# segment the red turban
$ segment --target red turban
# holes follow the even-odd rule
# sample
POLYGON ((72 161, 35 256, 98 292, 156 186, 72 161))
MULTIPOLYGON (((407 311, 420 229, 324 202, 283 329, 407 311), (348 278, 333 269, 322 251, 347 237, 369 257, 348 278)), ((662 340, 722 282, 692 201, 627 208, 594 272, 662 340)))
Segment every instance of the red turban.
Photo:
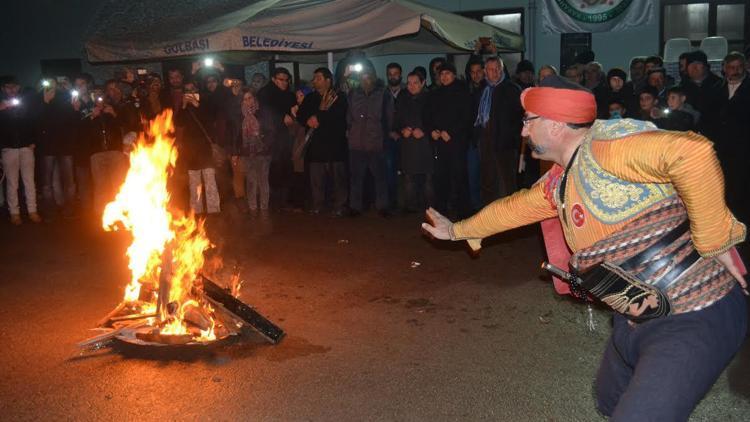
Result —
POLYGON ((521 102, 525 110, 548 119, 566 123, 574 123, 579 124, 592 122, 596 119, 597 113, 597 107, 594 95, 588 91, 577 89, 570 89, 547 87, 532 87, 523 91, 521 95, 521 102))

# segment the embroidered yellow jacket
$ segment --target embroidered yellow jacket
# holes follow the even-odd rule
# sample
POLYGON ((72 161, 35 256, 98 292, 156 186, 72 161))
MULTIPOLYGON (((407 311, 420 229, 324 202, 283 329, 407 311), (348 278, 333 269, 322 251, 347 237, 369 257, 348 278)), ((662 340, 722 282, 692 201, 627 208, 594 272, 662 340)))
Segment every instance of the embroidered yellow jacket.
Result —
POLYGON ((558 189, 563 170, 559 165, 553 166, 534 186, 492 203, 471 218, 456 223, 451 227, 454 239, 466 239, 473 250, 481 248, 481 239, 497 233, 557 216, 561 221, 568 244, 573 252, 587 247, 619 230, 653 204, 674 195, 678 195, 685 205, 690 219, 692 239, 696 249, 703 257, 716 256, 745 239, 746 226, 737 221, 725 204, 723 175, 711 142, 702 136, 691 132, 675 132, 658 130, 650 123, 627 119, 608 121, 597 121, 582 144, 571 166, 566 185, 564 206, 561 206, 558 189))

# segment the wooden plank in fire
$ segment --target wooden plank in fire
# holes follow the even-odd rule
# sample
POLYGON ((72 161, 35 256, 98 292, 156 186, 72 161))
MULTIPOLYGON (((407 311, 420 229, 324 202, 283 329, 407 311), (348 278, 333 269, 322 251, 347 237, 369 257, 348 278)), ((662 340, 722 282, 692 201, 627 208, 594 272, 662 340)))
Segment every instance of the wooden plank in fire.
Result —
POLYGON ((145 320, 129 322, 120 327, 88 339, 78 343, 77 346, 82 349, 93 348, 99 348, 105 346, 117 336, 125 330, 130 329, 136 329, 148 325, 148 319, 145 320))
POLYGON ((202 288, 204 293, 210 298, 220 303, 228 311, 235 315, 261 334, 265 338, 273 344, 277 344, 285 334, 283 330, 274 324, 252 308, 246 304, 235 298, 227 291, 202 275, 202 288))

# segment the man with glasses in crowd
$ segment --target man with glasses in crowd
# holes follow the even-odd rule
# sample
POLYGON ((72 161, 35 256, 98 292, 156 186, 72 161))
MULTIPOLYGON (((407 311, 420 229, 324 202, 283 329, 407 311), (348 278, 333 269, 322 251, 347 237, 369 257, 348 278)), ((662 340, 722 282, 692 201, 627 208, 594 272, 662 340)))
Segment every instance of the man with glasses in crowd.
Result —
POLYGON ((292 157, 292 147, 293 141, 289 129, 294 120, 291 116, 291 109, 296 103, 295 94, 290 90, 291 76, 287 68, 279 67, 273 70, 270 84, 265 85, 258 93, 259 107, 270 115, 270 127, 262 128, 267 144, 273 146, 270 172, 271 204, 272 208, 283 209, 291 208, 288 196, 292 183, 293 172, 292 157))

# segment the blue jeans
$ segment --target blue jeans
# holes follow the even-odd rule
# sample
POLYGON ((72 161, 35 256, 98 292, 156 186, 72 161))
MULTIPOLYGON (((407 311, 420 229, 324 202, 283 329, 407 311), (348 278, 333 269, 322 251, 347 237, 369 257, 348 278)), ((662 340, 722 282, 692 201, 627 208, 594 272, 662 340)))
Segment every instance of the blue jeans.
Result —
POLYGON ((381 151, 377 152, 350 150, 350 208, 359 212, 363 212, 363 199, 364 183, 367 170, 369 169, 374 179, 376 199, 375 204, 377 209, 381 211, 387 210, 389 204, 387 187, 386 164, 386 154, 381 151))
POLYGON ((596 398, 598 410, 615 421, 686 421, 696 405, 710 389, 742 344, 747 332, 747 302, 738 285, 723 298, 706 309, 661 318, 631 326, 626 318, 619 314, 615 314, 613 332, 607 344, 595 383, 596 398))

